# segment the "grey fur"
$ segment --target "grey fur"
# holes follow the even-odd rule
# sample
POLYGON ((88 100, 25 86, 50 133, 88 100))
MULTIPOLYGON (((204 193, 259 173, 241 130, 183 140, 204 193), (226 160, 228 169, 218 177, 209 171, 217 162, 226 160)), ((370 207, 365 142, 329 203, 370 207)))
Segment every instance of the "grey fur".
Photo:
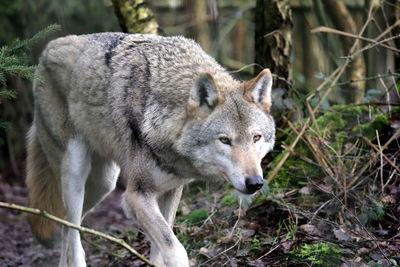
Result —
MULTIPOLYGON (((188 266, 186 252, 173 234, 171 228, 183 184, 195 179, 213 179, 224 178, 239 190, 245 192, 244 178, 248 176, 262 175, 260 164, 262 158, 272 147, 274 142, 275 126, 272 118, 269 114, 271 77, 270 71, 265 71, 253 80, 243 83, 233 78, 211 57, 206 54, 196 42, 182 37, 162 37, 151 35, 131 35, 119 33, 103 33, 78 36, 73 35, 57 39, 49 43, 39 60, 44 67, 37 72, 44 78, 34 84, 35 116, 33 124, 36 129, 34 138, 39 141, 54 173, 60 173, 68 150, 71 158, 79 149, 70 144, 82 143, 89 150, 88 167, 104 168, 98 176, 110 182, 99 182, 103 187, 99 196, 86 196, 82 216, 111 190, 115 184, 114 176, 117 172, 112 166, 115 162, 121 169, 122 176, 127 179, 128 187, 124 195, 124 208, 147 233, 152 243, 152 260, 167 266, 188 266), (229 138, 231 146, 221 143, 221 137, 229 138), (260 141, 254 142, 254 135, 262 136, 260 141)), ((79 167, 91 186, 95 186, 93 174, 79 167)), ((61 265, 68 265, 68 259, 62 258, 61 265)), ((82 265, 82 256, 74 264, 82 265)), ((70 166, 81 166, 76 162, 71 162, 70 166)), ((68 193, 63 192, 63 197, 69 198, 68 193)), ((87 194, 95 192, 86 188, 87 194)), ((61 174, 63 184, 66 178, 61 174)))

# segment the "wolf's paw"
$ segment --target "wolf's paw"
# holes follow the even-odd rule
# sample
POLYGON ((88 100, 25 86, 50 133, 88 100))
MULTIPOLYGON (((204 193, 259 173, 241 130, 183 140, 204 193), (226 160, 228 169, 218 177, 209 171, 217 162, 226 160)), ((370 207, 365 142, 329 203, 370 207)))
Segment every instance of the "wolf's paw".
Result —
POLYGON ((73 267, 86 267, 85 254, 83 250, 77 253, 76 253, 72 260, 72 263, 69 263, 68 266, 73 267))
POLYGON ((186 250, 184 248, 181 244, 178 249, 177 248, 173 254, 174 255, 169 255, 164 258, 164 262, 165 262, 167 267, 189 267, 189 262, 186 250))
POLYGON ((79 241, 79 243, 75 243, 72 247, 70 242, 69 244, 68 242, 67 248, 66 250, 61 252, 61 259, 60 257, 59 267, 86 267, 85 254, 85 253, 82 246, 79 241))

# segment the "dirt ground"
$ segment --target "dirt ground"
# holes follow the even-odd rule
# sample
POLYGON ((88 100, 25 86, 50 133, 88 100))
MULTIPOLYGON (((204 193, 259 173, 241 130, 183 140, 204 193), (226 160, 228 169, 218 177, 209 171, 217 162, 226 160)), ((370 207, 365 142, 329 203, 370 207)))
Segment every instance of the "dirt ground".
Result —
MULTIPOLYGON (((59 249, 48 249, 40 245, 33 236, 29 228, 26 218, 26 214, 22 214, 18 212, 5 209, 0 209, 0 235, 2 242, 0 242, 0 266, 57 266, 59 257, 59 249)), ((83 225, 100 231, 121 233, 133 229, 129 220, 125 216, 120 207, 120 202, 122 190, 116 190, 111 194, 85 218, 83 225)), ((17 204, 26 205, 27 199, 26 200, 27 193, 25 187, 18 183, 11 185, 3 181, 0 184, 0 200, 17 204)), ((85 248, 89 266, 105 266, 108 255, 107 254, 86 243, 85 248)), ((148 250, 145 242, 142 242, 146 250, 148 250)), ((129 266, 141 266, 136 263, 129 266)), ((84 238, 91 238, 88 235, 84 238)))
MULTIPOLYGON (((393 261, 400 262, 400 227, 396 224, 398 213, 369 230, 378 241, 372 242, 368 236, 363 239, 352 225, 335 223, 322 218, 313 224, 308 223, 307 215, 290 209, 289 202, 301 197, 301 193, 293 191, 273 197, 289 201, 281 204, 268 198, 258 198, 245 213, 241 214, 238 208, 237 199, 230 196, 236 194, 224 184, 210 185, 212 186, 192 184, 186 191, 180 205, 174 230, 188 252, 192 266, 254 266, 258 267, 271 266, 394 266, 393 261), (341 250, 339 259, 331 259, 330 254, 322 251, 324 264, 310 264, 309 260, 293 256, 293 251, 305 244, 313 244, 322 242, 333 244, 341 250)), ((0 266, 58 266, 59 249, 46 249, 37 243, 30 231, 25 214, 7 209, 0 209, 0 266)), ((83 225, 123 239, 146 257, 149 253, 149 247, 144 235, 132 226, 132 222, 126 218, 120 206, 122 189, 116 189, 84 219, 83 225)), ((88 266, 145 266, 142 262, 116 245, 84 233, 83 242, 88 266)), ((22 177, 15 177, 2 173, 0 177, 0 201, 26 205, 27 194, 22 177)), ((390 196, 395 199, 400 199, 400 189, 390 196)), ((392 205, 394 210, 399 206, 392 205)))

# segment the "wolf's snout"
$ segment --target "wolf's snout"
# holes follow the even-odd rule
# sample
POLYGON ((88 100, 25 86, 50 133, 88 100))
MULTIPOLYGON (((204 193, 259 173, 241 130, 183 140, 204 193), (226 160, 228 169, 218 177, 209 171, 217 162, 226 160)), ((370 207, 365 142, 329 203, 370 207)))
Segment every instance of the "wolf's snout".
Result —
POLYGON ((261 188, 263 186, 264 182, 262 177, 257 175, 258 176, 250 176, 246 177, 245 181, 246 189, 249 194, 251 194, 255 192, 261 188))

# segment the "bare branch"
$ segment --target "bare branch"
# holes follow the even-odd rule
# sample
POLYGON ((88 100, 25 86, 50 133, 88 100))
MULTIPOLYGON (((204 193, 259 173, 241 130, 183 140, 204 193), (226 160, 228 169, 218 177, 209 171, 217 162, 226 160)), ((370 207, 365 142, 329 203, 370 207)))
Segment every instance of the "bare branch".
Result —
POLYGON ((76 225, 50 214, 45 211, 15 204, 12 203, 0 202, 0 208, 6 208, 20 211, 33 214, 38 215, 60 224, 70 228, 75 229, 83 233, 88 233, 105 239, 117 244, 126 249, 137 257, 149 266, 157 267, 145 257, 139 253, 133 248, 130 246, 123 240, 101 232, 88 228, 81 226, 76 225))
POLYGON ((346 32, 338 30, 323 26, 319 27, 318 27, 311 30, 312 33, 324 32, 329 33, 341 35, 353 38, 359 39, 365 41, 370 42, 377 45, 381 46, 392 51, 397 52, 399 53, 400 51, 399 49, 386 45, 381 42, 378 41, 370 38, 364 37, 360 35, 353 34, 346 32))

